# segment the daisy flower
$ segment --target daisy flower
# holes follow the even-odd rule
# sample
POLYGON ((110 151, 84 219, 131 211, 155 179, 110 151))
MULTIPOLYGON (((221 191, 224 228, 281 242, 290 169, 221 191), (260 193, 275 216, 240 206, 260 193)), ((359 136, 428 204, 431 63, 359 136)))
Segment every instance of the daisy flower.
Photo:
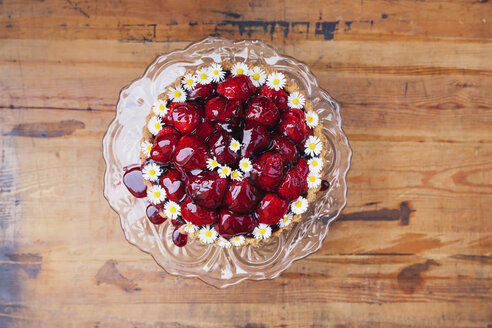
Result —
POLYGON ((306 114, 306 124, 311 128, 317 127, 319 120, 318 114, 313 111, 308 111, 306 114))
POLYGON ((225 77, 225 72, 222 68, 222 67, 220 63, 215 63, 210 66, 209 73, 213 82, 218 82, 222 81, 225 77))
POLYGON ((213 228, 211 228, 208 226, 201 228, 199 232, 199 238, 202 243, 209 244, 213 243, 217 238, 218 234, 216 230, 213 228))
POLYGON ((321 183, 321 177, 319 173, 317 172, 310 172, 308 175, 307 179, 308 187, 309 188, 311 189, 319 187, 321 183))
POLYGON ((150 202, 155 205, 158 204, 162 203, 166 198, 166 193, 164 189, 160 186, 159 185, 155 185, 150 188, 147 189, 147 196, 150 202))
POLYGON ((252 164, 249 158, 242 158, 239 163, 239 169, 245 173, 246 173, 250 172, 252 168, 252 164))
POLYGON ((230 239, 230 243, 234 246, 241 246, 245 243, 245 239, 244 236, 240 235, 241 236, 236 236, 230 239))
POLYGON ((304 95, 299 92, 292 92, 288 97, 288 106, 292 108, 296 108, 301 109, 304 107, 305 103, 305 99, 304 95))
POLYGON ((158 117, 152 117, 149 121, 147 125, 148 129, 154 136, 157 135, 162 128, 163 126, 163 124, 160 118, 158 117))
POLYGON ((168 201, 164 206, 164 211, 166 215, 169 219, 177 219, 177 218, 180 214, 180 205, 173 201, 168 201))
POLYGON ((289 226, 291 224, 293 216, 291 213, 290 213, 283 216, 278 223, 279 227, 281 228, 289 226))
POLYGON ((270 237, 272 232, 272 230, 270 226, 266 224, 261 223, 254 229, 253 234, 256 239, 266 239, 270 237))
POLYGON ((242 172, 238 170, 234 170, 233 172, 232 170, 231 176, 232 180, 238 181, 242 181, 243 177, 243 173, 242 172))
POLYGON ((304 152, 308 155, 313 156, 317 156, 321 153, 322 147, 321 140, 317 137, 315 136, 311 136, 306 140, 305 145, 305 150, 304 152))
POLYGON ((241 62, 237 62, 232 66, 231 70, 231 74, 234 76, 241 75, 248 75, 249 71, 249 68, 245 63, 241 62))
POLYGON ((319 173, 323 167, 324 164, 322 159, 318 157, 314 157, 308 160, 309 169, 311 172, 315 172, 319 173))
POLYGON ((184 226, 183 230, 188 233, 192 233, 196 231, 198 229, 197 226, 196 226, 190 222, 187 222, 187 220, 184 226))
POLYGON ((186 92, 185 91, 181 86, 177 86, 176 88, 170 88, 168 95, 171 100, 171 101, 178 102, 185 102, 187 98, 186 92))
POLYGON ((304 213, 307 209, 308 208, 308 204, 307 199, 301 196, 299 196, 298 199, 297 199, 291 203, 291 209, 294 214, 300 214, 304 213))
POLYGON ((209 68, 202 68, 198 70, 196 74, 196 78, 197 82, 203 85, 205 85, 211 83, 212 79, 212 77, 209 71, 209 68))
POLYGON ((197 81, 196 76, 193 75, 189 73, 185 75, 182 80, 181 83, 182 84, 184 89, 190 91, 194 89, 197 83, 197 81))
POLYGON ((226 239, 222 237, 219 237, 218 241, 218 245, 221 247, 226 248, 230 248, 231 246, 231 242, 226 239))
POLYGON ((163 117, 167 114, 168 110, 168 108, 166 104, 166 102, 159 100, 155 102, 152 107, 153 108, 153 112, 158 116, 163 117))
POLYGON ((229 148, 230 149, 235 152, 236 152, 240 149, 241 145, 236 139, 232 138, 230 143, 229 148))
POLYGON ((219 168, 218 172, 220 177, 223 178, 225 178, 231 174, 231 169, 226 165, 220 165, 219 168))
POLYGON ((143 154, 147 157, 149 157, 152 149, 152 145, 149 141, 145 140, 141 145, 141 150, 143 154))
POLYGON ((256 66, 249 71, 249 75, 252 82, 255 87, 260 87, 264 84, 265 84, 266 79, 266 75, 265 71, 260 67, 256 67, 256 66))
POLYGON ((142 170, 143 179, 154 182, 158 181, 160 174, 161 176, 162 171, 160 167, 156 164, 152 162, 144 166, 142 170))
POLYGON ((215 157, 207 159, 206 164, 207 162, 207 168, 211 171, 215 170, 219 165, 219 164, 215 157))
POLYGON ((281 89, 285 86, 286 82, 286 78, 285 78, 284 74, 283 74, 279 72, 275 72, 268 75, 266 82, 266 85, 272 89, 276 90, 277 91, 281 89))

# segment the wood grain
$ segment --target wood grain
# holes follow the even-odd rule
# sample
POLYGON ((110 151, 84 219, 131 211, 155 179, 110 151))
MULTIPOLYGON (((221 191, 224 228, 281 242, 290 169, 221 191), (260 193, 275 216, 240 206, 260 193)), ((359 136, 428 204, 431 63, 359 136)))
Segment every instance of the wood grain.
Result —
POLYGON ((492 96, 492 5, 487 1, 287 1, 131 1, 46 0, 42 1, 4 0, 0 8, 0 327, 396 327, 484 327, 492 325, 492 96), (142 75, 148 64, 161 53, 180 48, 211 34, 235 39, 254 38, 266 40, 283 52, 309 64, 321 84, 342 104, 343 125, 354 151, 349 180, 348 205, 333 225, 320 251, 294 264, 276 280, 244 283, 220 291, 197 280, 167 275, 151 258, 126 242, 116 216, 102 196, 104 164, 100 142, 112 118, 120 89, 142 75))

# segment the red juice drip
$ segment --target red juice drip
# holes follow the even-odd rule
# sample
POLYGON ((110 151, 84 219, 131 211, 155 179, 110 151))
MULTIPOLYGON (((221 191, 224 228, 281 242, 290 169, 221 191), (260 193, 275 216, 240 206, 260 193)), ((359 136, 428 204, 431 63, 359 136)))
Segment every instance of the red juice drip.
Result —
POLYGON ((326 180, 322 180, 321 185, 320 191, 327 191, 325 190, 329 189, 330 185, 330 183, 326 180))
POLYGON ((187 243, 188 236, 185 234, 180 233, 178 229, 180 228, 175 228, 174 232, 173 230, 172 239, 173 241, 176 246, 181 247, 185 246, 187 243))
POLYGON ((146 210, 146 214, 149 219, 152 223, 157 225, 161 224, 166 221, 166 218, 162 216, 158 213, 163 211, 163 207, 158 205, 154 205, 152 204, 148 206, 146 210))
POLYGON ((123 176, 123 182, 124 184, 132 195, 137 198, 143 198, 147 195, 146 191, 147 187, 144 183, 142 174, 140 166, 136 166, 131 168, 126 168, 126 171, 123 176))

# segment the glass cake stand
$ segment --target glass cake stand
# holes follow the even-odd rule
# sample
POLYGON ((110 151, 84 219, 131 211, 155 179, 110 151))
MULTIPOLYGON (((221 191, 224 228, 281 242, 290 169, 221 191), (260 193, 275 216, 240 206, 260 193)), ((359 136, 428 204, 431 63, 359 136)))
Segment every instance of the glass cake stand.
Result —
POLYGON ((328 232, 330 222, 335 219, 346 204, 346 175, 349 169, 352 152, 347 138, 342 129, 339 106, 328 93, 319 87, 316 79, 307 66, 290 57, 279 54, 275 49, 261 41, 246 40, 236 42, 221 38, 208 37, 200 41, 193 43, 183 50, 176 50, 158 57, 147 69, 144 75, 121 91, 115 118, 110 125, 103 139, 103 154, 106 164, 104 180, 104 195, 113 209, 119 214, 121 226, 128 241, 143 251, 152 255, 156 262, 170 274, 199 278, 210 284, 220 288, 236 284, 246 279, 258 280, 275 278, 295 261, 319 250, 328 232), (294 80, 312 102, 319 116, 326 139, 325 146, 328 150, 321 176, 331 184, 327 192, 318 192, 316 201, 310 204, 309 210, 303 214, 303 221, 295 224, 291 230, 286 230, 278 237, 273 237, 258 246, 233 247, 229 249, 201 245, 198 241, 189 240, 187 245, 181 248, 174 245, 171 236, 174 229, 169 220, 160 225, 153 225, 146 217, 146 200, 133 197, 122 183, 123 167, 139 163, 140 141, 144 124, 152 103, 163 90, 185 72, 198 66, 224 60, 256 62, 271 66, 294 80))

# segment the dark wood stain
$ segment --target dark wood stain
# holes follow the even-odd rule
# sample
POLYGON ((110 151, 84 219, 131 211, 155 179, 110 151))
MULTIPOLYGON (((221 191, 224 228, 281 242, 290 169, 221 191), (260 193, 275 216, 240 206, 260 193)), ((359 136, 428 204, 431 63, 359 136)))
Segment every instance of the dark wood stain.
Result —
POLYGON ((399 288, 404 292, 408 294, 412 294, 418 289, 422 287, 424 283, 424 280, 421 276, 422 273, 429 270, 430 266, 439 266, 439 263, 431 259, 430 259, 423 263, 417 263, 404 268, 398 275, 397 278, 399 288))
POLYGON ((63 120, 65 121, 55 122, 27 123, 23 123, 15 125, 10 132, 4 135, 13 136, 19 136, 41 138, 48 138, 65 136, 73 134, 76 130, 85 128, 85 124, 83 122, 75 120, 63 120))
POLYGON ((88 18, 90 18, 90 15, 88 13, 78 6, 78 4, 74 3, 70 0, 66 0, 70 7, 79 12, 83 15, 88 18))
POLYGON ((7 253, 6 256, 8 258, 22 270, 27 274, 29 278, 36 278, 39 273, 41 269, 43 256, 33 253, 25 253, 21 254, 11 253, 7 253))
POLYGON ((478 262, 482 264, 488 264, 488 265, 492 264, 492 256, 490 255, 475 255, 461 254, 458 254, 450 256, 452 258, 463 260, 478 262))
POLYGON ((339 21, 335 21, 331 22, 327 21, 329 22, 316 22, 315 29, 315 35, 323 35, 324 39, 326 40, 330 40, 334 38, 334 33, 338 28, 339 21))
POLYGON ((134 281, 127 278, 120 273, 116 266, 117 262, 113 260, 108 260, 99 270, 95 276, 97 284, 104 283, 115 285, 123 290, 128 293, 130 293, 141 290, 134 281))
MULTIPOLYGON (((368 211, 363 211, 351 213, 343 214, 340 216, 338 220, 343 221, 399 221, 403 225, 408 225, 409 223, 410 214, 416 210, 410 209, 408 202, 405 201, 400 204, 400 209, 393 209, 383 208, 378 210, 368 211)), ((371 202, 365 205, 373 205, 371 202)))
POLYGON ((222 14, 228 17, 236 19, 239 19, 242 15, 237 13, 225 11, 213 10, 211 10, 212 12, 222 14))

